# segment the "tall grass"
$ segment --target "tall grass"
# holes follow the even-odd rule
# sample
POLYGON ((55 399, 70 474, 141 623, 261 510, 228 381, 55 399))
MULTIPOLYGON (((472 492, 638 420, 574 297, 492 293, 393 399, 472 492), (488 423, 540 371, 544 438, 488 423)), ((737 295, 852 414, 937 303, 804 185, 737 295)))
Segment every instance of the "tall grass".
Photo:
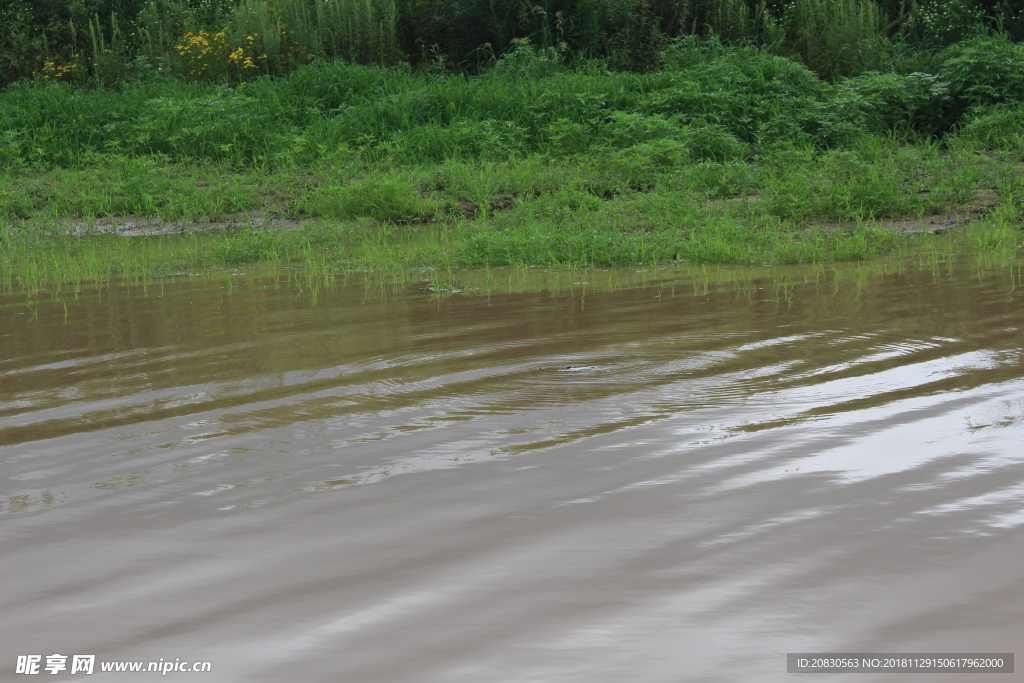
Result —
POLYGON ((405 62, 438 70, 476 70, 513 51, 519 40, 585 58, 599 58, 618 70, 647 71, 660 67, 662 51, 671 40, 685 36, 717 36, 726 42, 754 44, 799 59, 819 75, 829 79, 862 73, 883 64, 893 42, 933 51, 986 29, 1006 32, 1015 40, 1024 39, 1024 11, 1008 0, 660 0, 362 0, 116 0, 109 3, 5 0, 0 5, 0 83, 33 78, 105 83, 170 71, 196 79, 250 81, 255 70, 281 75, 315 59, 385 64, 405 62), (210 62, 196 69, 195 58, 180 47, 196 37, 223 33, 222 45, 202 55, 210 62), (249 59, 253 67, 239 69, 249 59))
POLYGON ((240 0, 230 15, 228 26, 237 43, 247 36, 255 36, 257 52, 266 56, 266 67, 270 72, 279 74, 316 58, 339 59, 362 64, 394 62, 398 57, 396 41, 397 8, 394 0, 240 0))
POLYGON ((878 4, 872 0, 796 0, 786 5, 780 20, 767 19, 766 29, 776 50, 797 57, 817 73, 829 79, 858 74, 880 67, 885 60, 887 43, 886 28, 887 20, 878 4))

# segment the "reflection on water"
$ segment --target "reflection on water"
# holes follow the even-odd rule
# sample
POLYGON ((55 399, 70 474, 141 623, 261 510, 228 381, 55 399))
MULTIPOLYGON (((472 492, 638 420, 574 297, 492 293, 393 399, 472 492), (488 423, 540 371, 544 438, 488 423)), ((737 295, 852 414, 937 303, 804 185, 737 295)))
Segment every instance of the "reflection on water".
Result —
POLYGON ((888 264, 745 270, 511 271, 461 274, 419 283, 354 284, 312 292, 272 280, 172 282, 144 289, 124 286, 60 301, 0 299, 0 517, 3 521, 1 668, 26 653, 96 653, 99 660, 209 659, 218 681, 783 681, 786 652, 1008 652, 1024 641, 1024 406, 1024 312, 1012 271, 967 264, 916 267, 888 264))

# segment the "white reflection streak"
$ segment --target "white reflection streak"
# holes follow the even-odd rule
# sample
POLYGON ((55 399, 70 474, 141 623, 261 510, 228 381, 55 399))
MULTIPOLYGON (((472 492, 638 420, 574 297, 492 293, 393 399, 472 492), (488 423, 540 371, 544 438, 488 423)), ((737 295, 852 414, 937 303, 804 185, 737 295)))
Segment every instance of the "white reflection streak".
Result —
POLYGON ((331 637, 357 630, 398 616, 410 608, 439 600, 442 596, 438 593, 431 591, 422 591, 409 595, 397 597, 380 604, 335 619, 280 644, 282 656, 295 654, 318 646, 331 637))
POLYGON ((249 680, 248 676, 257 671, 262 671, 275 664, 288 660, 295 660, 309 650, 315 649, 334 637, 355 631, 399 617, 410 609, 440 600, 446 596, 441 593, 432 591, 420 591, 409 595, 399 596, 359 611, 345 614, 290 638, 269 638, 259 642, 250 642, 236 647, 234 652, 227 653, 222 650, 217 651, 216 656, 222 661, 247 662, 243 670, 236 670, 236 674, 241 674, 234 680, 249 680))
MULTIPOLYGON (((1016 485, 977 496, 964 498, 921 511, 917 514, 924 514, 938 516, 985 506, 989 506, 1024 501, 1024 483, 1017 483, 1016 485)), ((1010 520, 1020 517, 1018 524, 1024 521, 1024 510, 1019 510, 996 519, 1010 520)))

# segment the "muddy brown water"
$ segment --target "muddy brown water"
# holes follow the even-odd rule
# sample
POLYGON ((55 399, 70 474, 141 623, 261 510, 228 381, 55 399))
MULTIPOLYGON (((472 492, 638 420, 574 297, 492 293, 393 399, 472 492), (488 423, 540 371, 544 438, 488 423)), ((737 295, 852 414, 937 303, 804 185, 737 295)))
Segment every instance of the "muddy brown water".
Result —
MULTIPOLYGON (((851 680, 851 675, 786 674, 786 652, 1024 652, 1024 294, 1006 273, 964 264, 951 268, 911 267, 852 277, 854 270, 790 269, 785 276, 700 286, 685 275, 660 270, 629 286, 438 296, 416 282, 377 292, 357 284, 310 293, 272 282, 172 282, 146 290, 125 286, 61 301, 3 299, 0 308, 0 680, 11 680, 20 654, 92 654, 103 661, 210 661, 210 674, 168 674, 173 680, 443 683, 851 680)), ((875 675, 871 681, 1021 680, 1021 675, 875 675)), ((101 673, 90 680, 152 680, 158 674, 101 673)))

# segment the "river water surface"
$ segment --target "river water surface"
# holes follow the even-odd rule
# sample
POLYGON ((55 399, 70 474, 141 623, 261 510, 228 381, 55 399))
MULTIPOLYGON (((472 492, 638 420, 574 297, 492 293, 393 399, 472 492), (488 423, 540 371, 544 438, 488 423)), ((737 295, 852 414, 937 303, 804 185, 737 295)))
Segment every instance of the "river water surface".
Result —
MULTIPOLYGON (((0 680, 10 680, 20 654, 95 654, 98 660, 210 661, 210 674, 169 674, 166 679, 241 682, 463 683, 850 680, 850 675, 786 674, 786 652, 1024 652, 1024 300, 1007 273, 965 264, 872 270, 807 267, 716 285, 680 271, 629 272, 630 284, 593 286, 616 273, 571 273, 564 286, 530 292, 461 292, 417 282, 381 290, 350 284, 312 294, 278 282, 173 281, 147 290, 125 286, 56 301, 0 300, 0 680)), ((1022 680, 1021 675, 876 675, 873 681, 1022 680)), ((103 673, 86 680, 153 680, 159 675, 103 673)), ((46 680, 78 680, 67 671, 46 680)))

